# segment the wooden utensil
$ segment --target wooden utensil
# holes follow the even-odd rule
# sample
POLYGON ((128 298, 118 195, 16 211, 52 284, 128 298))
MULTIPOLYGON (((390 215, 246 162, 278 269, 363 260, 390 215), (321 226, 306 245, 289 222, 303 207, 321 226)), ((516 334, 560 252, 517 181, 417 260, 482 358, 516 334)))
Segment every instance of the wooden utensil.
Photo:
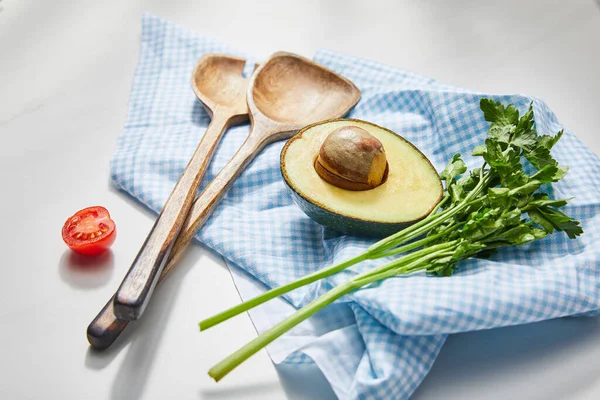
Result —
MULTIPOLYGON (((289 53, 280 52, 274 54, 263 66, 259 67, 250 79, 247 99, 252 125, 249 135, 233 158, 206 188, 196 200, 172 251, 170 258, 160 277, 161 281, 174 266, 185 248, 208 218, 235 179, 259 152, 268 144, 278 140, 290 138, 301 127, 322 120, 340 117, 350 110, 359 100, 360 92, 352 82, 305 58, 289 53)), ((129 321, 117 319, 109 302, 88 328, 88 340, 94 348, 103 349, 109 346, 124 329, 129 321)))
POLYGON ((200 183, 217 145, 224 132, 229 126, 246 121, 249 116, 245 99, 248 82, 242 75, 246 60, 229 56, 210 54, 203 57, 198 63, 192 75, 192 87, 201 103, 211 116, 212 120, 195 152, 164 206, 148 236, 116 293, 114 301, 114 311, 120 318, 129 320, 136 319, 142 314, 167 260, 195 197, 200 183))
POLYGON ((263 65, 258 68, 250 79, 247 101, 250 114, 251 128, 248 137, 231 160, 209 184, 194 203, 186 223, 175 244, 169 264, 174 263, 212 213, 214 209, 237 177, 265 146, 276 141, 290 138, 301 128, 319 121, 341 117, 354 107, 360 98, 360 90, 349 80, 326 68, 303 57, 288 52, 278 52, 271 56, 263 65))

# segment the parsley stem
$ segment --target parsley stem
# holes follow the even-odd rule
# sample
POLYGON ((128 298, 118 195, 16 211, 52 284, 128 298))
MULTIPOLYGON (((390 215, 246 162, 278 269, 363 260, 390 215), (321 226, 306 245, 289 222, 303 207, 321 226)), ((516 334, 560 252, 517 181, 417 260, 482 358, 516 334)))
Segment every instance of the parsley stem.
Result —
POLYGON ((278 297, 295 289, 306 285, 341 271, 351 266, 369 258, 369 253, 364 253, 338 264, 322 269, 289 283, 269 290, 249 300, 208 318, 199 323, 200 330, 203 331, 242 313, 249 310, 274 298, 278 297))
POLYGON ((415 260, 426 261, 430 259, 431 254, 436 254, 442 251, 447 251, 453 247, 458 243, 458 240, 446 242, 428 247, 419 250, 401 257, 381 266, 369 271, 364 272, 354 278, 358 280, 373 277, 389 271, 396 271, 401 267, 407 264, 411 263, 415 260))
MULTIPOLYGON (((398 266, 406 264, 406 260, 400 258, 372 271, 368 271, 353 278, 331 290, 295 312, 285 319, 260 335, 214 366, 209 371, 209 376, 218 381, 250 357, 291 329, 338 299, 362 287, 390 276, 397 275, 399 271, 398 266)), ((432 251, 433 247, 424 249, 431 253, 423 257, 411 257, 418 259, 403 267, 405 271, 415 271, 424 267, 428 262, 442 254, 448 253, 447 249, 451 247, 450 243, 444 243, 432 251)), ((407 257, 413 256, 410 253, 407 257)))
POLYGON ((407 244, 403 246, 397 247, 390 250, 385 251, 381 252, 375 252, 373 258, 378 258, 391 256, 403 253, 425 245, 434 241, 442 237, 448 233, 452 229, 452 225, 436 234, 424 237, 421 239, 407 244))
POLYGON ((440 202, 438 202, 438 203, 429 214, 428 216, 430 216, 435 215, 438 211, 446 202, 446 201, 450 199, 450 196, 445 196, 447 195, 443 196, 440 202))
MULTIPOLYGON (((315 272, 290 283, 271 289, 249 300, 223 311, 204 320, 199 323, 200 331, 206 330, 268 301, 303 286, 332 275, 360 262, 369 259, 379 258, 397 254, 411 250, 433 241, 446 232, 444 231, 439 234, 424 238, 421 240, 396 249, 390 254, 383 254, 377 253, 369 254, 365 253, 344 262, 315 272)), ((433 249, 437 249, 436 245, 430 248, 424 249, 410 254, 409 260, 419 257, 433 249)), ((389 266, 388 264, 383 266, 389 266)))
POLYGON ((211 368, 208 374, 217 382, 243 362, 283 334, 336 300, 359 287, 351 280, 339 286, 338 286, 300 309, 247 344, 211 368))

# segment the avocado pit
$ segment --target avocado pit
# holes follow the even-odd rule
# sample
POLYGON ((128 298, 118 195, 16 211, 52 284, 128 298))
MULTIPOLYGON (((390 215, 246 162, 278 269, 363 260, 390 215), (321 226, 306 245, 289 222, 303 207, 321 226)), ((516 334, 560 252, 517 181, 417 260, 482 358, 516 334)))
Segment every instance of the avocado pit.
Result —
POLYGON ((372 189, 384 183, 387 177, 389 168, 384 147, 380 141, 366 130, 357 126, 350 125, 337 128, 328 135, 323 142, 314 163, 315 170, 320 177, 327 182, 337 187, 349 190, 359 191, 372 189))

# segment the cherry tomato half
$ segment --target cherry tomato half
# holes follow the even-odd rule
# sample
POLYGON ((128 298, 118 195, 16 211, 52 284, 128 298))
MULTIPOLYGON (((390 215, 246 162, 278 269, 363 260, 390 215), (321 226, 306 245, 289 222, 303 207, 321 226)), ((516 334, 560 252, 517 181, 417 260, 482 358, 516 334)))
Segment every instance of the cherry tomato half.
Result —
POLYGON ((86 255, 95 255, 100 254, 107 250, 114 243, 116 236, 116 226, 109 213, 104 207, 98 206, 94 206, 80 210, 68 219, 65 223, 62 229, 62 237, 64 241, 70 249, 78 253, 86 255))

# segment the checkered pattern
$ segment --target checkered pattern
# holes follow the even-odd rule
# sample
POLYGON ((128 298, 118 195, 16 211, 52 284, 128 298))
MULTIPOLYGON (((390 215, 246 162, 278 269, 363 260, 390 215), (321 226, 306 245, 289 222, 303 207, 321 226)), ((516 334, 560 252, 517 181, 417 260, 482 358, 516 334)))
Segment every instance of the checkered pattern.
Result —
MULTIPOLYGON (((567 212, 581 220, 585 234, 575 241, 560 233, 528 246, 503 250, 488 260, 470 260, 460 264, 460 271, 450 278, 433 278, 422 275, 395 278, 345 297, 340 304, 295 329, 294 334, 282 339, 291 350, 276 362, 316 362, 340 398, 357 399, 407 399, 425 376, 449 333, 520 324, 571 315, 593 315, 600 311, 600 270, 598 266, 600 230, 600 160, 568 130, 553 152, 558 161, 571 167, 568 176, 555 187, 554 197, 575 197, 567 212), (288 345, 297 339, 297 348, 288 345)), ((128 121, 117 145, 111 165, 114 183, 157 212, 161 209, 210 120, 195 98, 188 81, 194 64, 204 53, 215 52, 248 56, 153 16, 144 15, 141 53, 130 96, 128 121)), ((268 286, 277 286, 363 251, 372 241, 337 234, 314 223, 295 206, 281 179, 278 162, 283 142, 268 146, 239 178, 196 238, 268 286)), ((482 95, 515 105, 522 110, 533 100, 538 132, 554 133, 563 128, 549 108, 539 99, 518 95, 489 95, 444 85, 426 77, 359 59, 320 50, 314 60, 350 78, 362 90, 362 99, 349 117, 368 120, 394 130, 419 147, 439 170, 454 153, 462 153, 470 167, 477 165, 469 151, 484 140, 487 128, 478 105, 482 95)), ((204 186, 225 165, 248 133, 248 125, 231 129, 224 138, 205 177, 204 186)), ((363 263, 330 279, 293 292, 285 299, 298 308, 349 276, 377 263, 363 263)))

